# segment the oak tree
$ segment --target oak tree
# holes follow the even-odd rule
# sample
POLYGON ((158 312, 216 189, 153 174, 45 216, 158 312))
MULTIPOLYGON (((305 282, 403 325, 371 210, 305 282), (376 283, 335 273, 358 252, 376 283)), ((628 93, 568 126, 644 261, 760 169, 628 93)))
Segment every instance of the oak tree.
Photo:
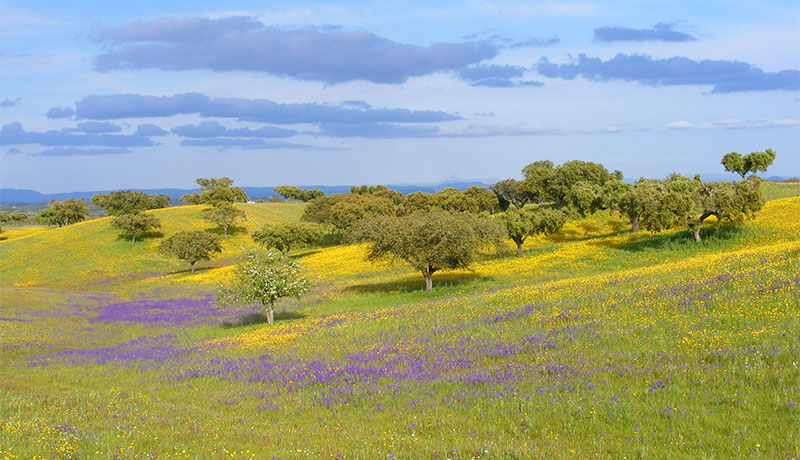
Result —
POLYGON ((367 259, 371 261, 403 261, 423 274, 426 292, 432 290, 432 275, 439 270, 466 268, 475 260, 477 250, 491 244, 500 244, 504 234, 500 223, 496 220, 465 213, 451 213, 437 209, 426 211, 418 211, 403 217, 389 216, 377 216, 361 222, 351 231, 351 237, 356 241, 367 243, 367 259))
POLYGON ((127 238, 131 238, 131 244, 135 243, 137 237, 141 236, 149 231, 154 230, 160 227, 160 220, 152 214, 142 213, 126 214, 115 216, 112 220, 112 225, 120 230, 121 235, 127 238))
POLYGON ((195 263, 201 260, 210 260, 213 254, 220 253, 222 248, 219 238, 204 231, 181 231, 161 241, 158 247, 159 251, 165 254, 174 256, 180 260, 186 260, 190 265, 192 274, 195 274, 195 263))
POLYGON ((323 236, 322 228, 319 224, 304 222, 288 222, 277 224, 266 224, 254 232, 252 236, 253 240, 263 245, 267 248, 274 248, 285 254, 289 252, 292 248, 303 247, 317 243, 322 240, 323 236))
POLYGON ((223 229, 224 233, 224 239, 228 239, 228 229, 235 224, 237 220, 246 220, 246 214, 241 210, 236 208, 232 203, 225 201, 221 201, 213 204, 210 208, 204 209, 201 212, 203 219, 214 224, 223 229))

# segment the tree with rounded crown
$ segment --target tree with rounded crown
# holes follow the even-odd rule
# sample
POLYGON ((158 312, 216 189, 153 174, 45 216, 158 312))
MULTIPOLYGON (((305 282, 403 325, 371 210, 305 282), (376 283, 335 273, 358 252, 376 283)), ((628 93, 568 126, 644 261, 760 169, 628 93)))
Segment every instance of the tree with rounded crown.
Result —
POLYGON ((181 201, 192 204, 215 204, 221 202, 226 202, 230 203, 247 201, 247 197, 244 191, 238 187, 231 187, 234 181, 226 176, 221 178, 200 178, 195 181, 201 188, 201 192, 184 195, 180 199, 181 201))
POLYGON ((319 224, 304 222, 287 222, 278 224, 266 224, 254 232, 252 237, 255 242, 263 244, 267 248, 274 248, 278 250, 283 254, 287 254, 292 248, 308 246, 317 243, 323 239, 323 233, 322 228, 319 224))
POLYGON ((503 216, 503 221, 508 237, 517 244, 517 257, 523 257, 523 245, 528 237, 537 234, 551 235, 560 231, 566 221, 566 215, 560 210, 546 208, 542 208, 534 211, 522 212, 507 211, 503 216))
POLYGON ((478 203, 478 212, 487 212, 491 215, 499 209, 499 201, 496 196, 492 191, 485 187, 474 185, 463 191, 464 195, 471 197, 478 203))
POLYGON ((28 216, 26 213, 18 211, 14 211, 9 214, 9 218, 12 223, 16 226, 20 225, 20 224, 26 220, 27 220, 28 216))
POLYGON ((36 216, 37 221, 50 225, 56 225, 60 227, 83 221, 91 214, 87 206, 88 204, 85 200, 70 198, 63 201, 51 200, 47 208, 42 209, 36 216))
POLYGON ((165 254, 173 256, 181 260, 185 260, 189 262, 191 269, 191 273, 195 274, 195 262, 202 260, 210 260, 213 254, 222 252, 222 247, 219 238, 204 231, 181 231, 160 242, 158 247, 159 251, 165 254))
POLYGON ((106 193, 99 193, 92 196, 91 201, 94 204, 104 209, 109 216, 119 216, 127 214, 137 214, 146 210, 163 208, 169 205, 171 198, 166 195, 150 195, 139 191, 123 190, 106 193))
POLYGON ((501 245, 505 234, 499 221, 466 213, 450 213, 437 209, 426 211, 418 211, 403 217, 387 216, 378 216, 361 222, 353 228, 350 235, 353 240, 367 243, 367 259, 371 261, 383 261, 391 263, 400 260, 422 273, 426 291, 432 291, 432 275, 439 270, 466 268, 476 259, 476 252, 481 248, 492 244, 501 245))
POLYGON ((258 302, 265 308, 267 323, 271 325, 274 321, 274 305, 277 300, 284 297, 298 297, 308 290, 308 282, 300 273, 299 263, 280 253, 254 250, 247 253, 247 260, 236 267, 231 283, 220 286, 216 296, 218 303, 225 305, 236 304, 240 305, 258 302))
POLYGON ((723 156, 721 163, 726 171, 738 173, 743 178, 749 173, 765 172, 775 159, 776 154, 773 150, 768 148, 763 152, 754 152, 744 155, 734 152, 729 153, 723 156))
POLYGON ((494 192, 498 200, 500 209, 505 212, 512 204, 518 209, 522 209, 529 201, 529 194, 524 190, 523 183, 514 179, 506 179, 493 184, 490 188, 492 192, 494 192))
POLYGON ((213 204, 210 208, 204 209, 201 212, 203 219, 212 223, 223 229, 224 233, 224 239, 228 239, 228 229, 235 224, 238 219, 246 220, 246 214, 241 210, 236 208, 232 203, 225 201, 221 201, 213 204))
POLYGON ((629 218, 631 225, 631 232, 639 232, 642 216, 648 213, 652 213, 658 207, 663 191, 663 181, 640 178, 636 183, 631 185, 623 183, 618 201, 618 206, 621 213, 629 218))
POLYGON ((112 225, 120 230, 121 235, 127 238, 131 238, 131 243, 135 244, 136 238, 151 230, 154 230, 160 227, 160 220, 151 214, 143 213, 137 213, 135 214, 124 214, 113 218, 112 225))
POLYGON ((642 221, 646 229, 653 231, 661 231, 676 225, 687 225, 697 243, 702 241, 701 228, 704 221, 713 215, 720 221, 742 222, 746 217, 751 217, 764 206, 764 198, 759 186, 759 178, 754 178, 733 182, 718 182, 702 183, 698 175, 693 178, 672 174, 664 182, 663 191, 655 202, 654 206, 642 215, 642 221))

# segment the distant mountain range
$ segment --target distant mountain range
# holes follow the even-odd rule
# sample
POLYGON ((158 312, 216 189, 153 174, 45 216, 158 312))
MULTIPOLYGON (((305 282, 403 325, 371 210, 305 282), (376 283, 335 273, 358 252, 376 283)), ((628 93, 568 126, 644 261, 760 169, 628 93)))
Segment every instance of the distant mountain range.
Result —
MULTIPOLYGON (((70 198, 90 200, 93 195, 99 193, 108 193, 115 190, 71 192, 44 194, 34 190, 7 189, 3 187, 0 191, 0 205, 23 204, 46 204, 52 199, 61 201, 70 198)), ((391 189, 406 194, 417 192, 432 193, 450 187, 463 190, 474 185, 487 187, 491 184, 480 182, 471 182, 449 182, 432 185, 386 185, 391 189)), ((137 191, 142 191, 149 194, 165 194, 176 200, 186 194, 199 191, 199 189, 186 189, 164 188, 162 189, 130 189, 137 191)), ((278 195, 272 187, 241 187, 251 199, 267 198, 278 195)), ((350 186, 327 186, 317 185, 315 186, 302 186, 303 189, 319 188, 327 194, 346 193, 350 191, 350 186)), ((736 180, 736 175, 712 173, 712 174, 701 174, 702 181, 729 181, 736 180)), ((765 180, 780 182, 788 179, 780 176, 771 176, 765 180)), ((629 182, 636 181, 631 179, 625 179, 629 182)))
MULTIPOLYGON (((115 190, 75 192, 44 194, 34 190, 5 189, 0 189, 0 204, 4 205, 17 204, 46 204, 52 199, 61 201, 70 198, 90 200, 92 196, 98 193, 108 193, 115 190)), ((489 184, 478 182, 453 182, 433 185, 386 185, 391 189, 406 194, 419 191, 427 193, 432 193, 450 187, 457 188, 463 190, 473 185, 488 186, 489 184)), ((165 194, 176 200, 186 194, 199 191, 199 189, 186 189, 165 188, 161 189, 130 189, 151 194, 165 194)), ((249 198, 254 199, 265 198, 278 195, 272 187, 242 187, 249 198)), ((302 186, 303 189, 309 189, 318 188, 327 194, 350 192, 350 186, 318 186, 302 186)))

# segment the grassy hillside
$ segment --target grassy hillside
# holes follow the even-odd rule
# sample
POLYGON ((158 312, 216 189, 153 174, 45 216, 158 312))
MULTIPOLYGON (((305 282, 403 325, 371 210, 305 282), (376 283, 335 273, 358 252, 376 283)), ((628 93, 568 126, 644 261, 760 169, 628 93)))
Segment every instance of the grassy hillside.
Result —
MULTIPOLYGON (((181 262, 158 253, 156 249, 162 237, 168 237, 178 231, 212 229, 216 227, 202 219, 201 211, 205 206, 195 205, 168 208, 148 211, 161 220, 161 229, 141 238, 133 245, 129 239, 121 238, 111 222, 111 218, 96 219, 60 228, 29 230, 27 235, 18 237, 12 232, 5 241, 0 241, 0 270, 3 274, 1 285, 30 286, 51 286, 66 287, 103 280, 113 277, 137 276, 187 269, 181 262)), ((263 224, 299 219, 305 205, 301 203, 237 204, 238 208, 246 212, 247 220, 240 224, 223 243, 225 250, 215 262, 197 264, 204 267, 230 263, 229 259, 237 254, 242 246, 253 244, 249 234, 263 224)), ((221 231, 215 231, 221 237, 221 231)))
MULTIPOLYGON (((625 221, 605 213, 569 225, 560 235, 528 241, 525 257, 487 255, 470 270, 434 274, 434 292, 423 292, 421 276, 404 266, 386 267, 365 262, 360 246, 325 247, 297 255, 314 287, 303 298, 281 302, 275 326, 265 326, 258 308, 220 309, 210 295, 214 282, 228 271, 224 266, 192 277, 182 273, 137 278, 123 284, 72 285, 56 277, 41 276, 36 288, 20 284, 33 270, 14 266, 17 260, 36 261, 30 252, 55 251, 43 234, 18 239, 14 262, 8 262, 10 240, 0 243, 3 272, 10 267, 16 279, 0 288, 0 350, 6 362, 0 368, 0 455, 24 458, 351 458, 793 458, 799 453, 800 385, 797 381, 800 319, 800 197, 770 201, 755 219, 740 226, 705 226, 703 243, 695 244, 687 231, 629 234, 625 221)), ((143 244, 140 255, 122 263, 105 261, 104 276, 141 270, 168 270, 170 261, 149 260, 152 251, 143 244)), ((264 204, 262 219, 296 219, 300 208, 275 209, 264 204)), ((203 225, 190 206, 171 230, 203 225)), ((69 248, 64 248, 59 262, 49 262, 51 269, 68 273, 69 248)), ((244 235, 229 244, 230 255, 244 235)), ((101 221, 93 228, 108 235, 101 221)))
POLYGON ((772 200, 800 196, 800 183, 796 182, 792 183, 788 182, 777 182, 763 181, 760 185, 767 201, 772 200))

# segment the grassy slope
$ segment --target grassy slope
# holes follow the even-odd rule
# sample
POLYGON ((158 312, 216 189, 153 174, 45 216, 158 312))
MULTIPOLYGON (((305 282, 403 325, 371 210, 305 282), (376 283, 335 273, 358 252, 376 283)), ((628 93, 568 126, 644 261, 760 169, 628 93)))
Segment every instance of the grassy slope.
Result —
MULTIPOLYGON (((111 226, 111 218, 96 219, 60 228, 53 228, 31 233, 25 237, 13 238, 0 242, 0 271, 3 275, 1 285, 67 287, 108 278, 187 269, 181 262, 157 253, 156 248, 162 236, 167 237, 179 231, 211 229, 215 226, 201 219, 201 211, 205 206, 183 206, 149 211, 161 220, 162 226, 157 232, 139 239, 135 244, 118 236, 118 232, 111 226)), ((248 234, 263 224, 299 219, 305 206, 300 203, 281 203, 277 204, 236 204, 238 208, 246 212, 247 218, 224 244, 225 250, 220 256, 221 261, 206 263, 200 262, 200 267, 223 263, 239 252, 239 248, 253 243, 248 234)))
POLYGON ((767 181, 762 181, 761 187, 766 199, 771 200, 800 196, 800 183, 773 182, 767 181))
MULTIPOLYGON (((800 393, 796 380, 800 315, 797 275, 800 270, 800 198, 772 201, 745 227, 708 226, 704 244, 694 244, 685 231, 655 235, 622 233, 626 222, 607 215, 572 224, 558 237, 529 241, 525 258, 489 258, 469 271, 437 274, 434 293, 421 292, 421 276, 402 266, 389 269, 364 263, 358 246, 325 248, 299 255, 316 288, 299 301, 284 303, 306 317, 285 320, 270 328, 257 323, 236 328, 87 323, 86 318, 116 294, 5 287, 0 316, 33 321, 0 323, 0 348, 13 365, 0 370, 0 454, 62 456, 134 457, 154 452, 166 457, 276 456, 283 458, 374 458, 392 453, 402 458, 587 458, 591 456, 618 458, 721 458, 742 457, 780 458, 800 452, 796 431, 800 393), (131 373, 128 363, 28 367, 26 357, 48 350, 95 348, 139 337, 178 333, 185 344, 200 348, 185 358, 141 364, 131 373), (367 374, 352 374, 349 382, 318 383, 296 375, 298 382, 248 380, 237 369, 259 355, 258 363, 290 359, 281 372, 287 376, 303 360, 326 363, 333 368, 390 366, 396 358, 408 360, 400 369, 446 370, 443 378, 411 380, 386 377, 373 383, 367 374), (239 364, 193 379, 176 378, 183 372, 215 368, 227 358, 239 364), (464 370, 450 362, 453 356, 474 361, 464 370), (533 352, 526 351, 529 343, 541 344, 533 352), (522 379, 503 380, 507 372, 522 379), (536 307, 521 315, 524 305, 536 307)), ((106 266, 106 276, 131 266, 141 270, 167 270, 169 261, 132 261, 106 266)), ((184 274, 148 278, 147 287, 160 286, 165 297, 176 296, 175 279, 190 280, 184 274)), ((1 244, 4 279, 7 266, 20 281, 32 273, 8 263, 7 241, 1 244)), ((201 225, 188 207, 181 223, 163 230, 201 225)), ((16 253, 24 261, 28 251, 54 252, 30 242, 16 253)), ((57 277, 42 277, 41 286, 64 285, 57 277)), ((213 280, 216 271, 208 271, 200 283, 213 280)), ((62 247, 61 263, 73 259, 62 247)), ((275 218, 295 218, 282 209, 275 218)))

